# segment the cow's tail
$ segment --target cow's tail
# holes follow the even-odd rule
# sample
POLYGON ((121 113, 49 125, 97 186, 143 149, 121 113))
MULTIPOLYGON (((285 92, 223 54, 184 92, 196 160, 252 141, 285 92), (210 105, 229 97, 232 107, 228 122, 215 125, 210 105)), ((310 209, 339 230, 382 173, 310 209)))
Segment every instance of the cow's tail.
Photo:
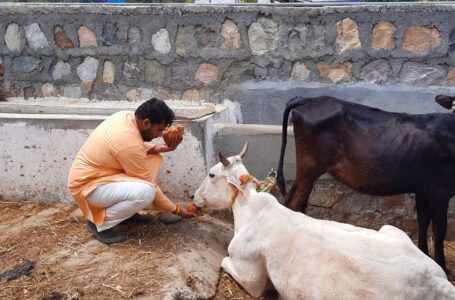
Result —
POLYGON ((287 104, 283 114, 282 129, 282 142, 280 154, 279 164, 277 170, 277 184, 283 196, 286 196, 285 178, 284 177, 283 168, 285 152, 287 140, 287 134, 288 120, 290 112, 298 105, 302 104, 302 100, 306 99, 299 97, 297 97, 290 100, 287 104))

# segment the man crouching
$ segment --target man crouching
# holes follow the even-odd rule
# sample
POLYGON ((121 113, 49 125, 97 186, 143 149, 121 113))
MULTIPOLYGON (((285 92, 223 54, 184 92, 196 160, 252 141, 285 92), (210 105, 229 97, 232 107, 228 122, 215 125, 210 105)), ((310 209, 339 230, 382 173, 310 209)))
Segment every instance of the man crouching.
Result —
POLYGON ((144 143, 161 136, 165 128, 171 125, 175 115, 173 111, 161 100, 152 98, 139 106, 135 111, 122 111, 115 113, 102 122, 91 134, 78 153, 69 172, 68 187, 77 204, 87 219, 87 228, 97 239, 106 244, 120 243, 126 239, 111 229, 120 223, 145 223, 151 221, 150 217, 137 213, 153 203, 155 209, 165 212, 174 212, 176 218, 163 220, 169 222, 181 221, 181 217, 191 218, 196 215, 175 204, 165 196, 155 181, 163 159, 161 153, 175 150, 182 140, 181 136, 170 144, 150 145, 144 143))

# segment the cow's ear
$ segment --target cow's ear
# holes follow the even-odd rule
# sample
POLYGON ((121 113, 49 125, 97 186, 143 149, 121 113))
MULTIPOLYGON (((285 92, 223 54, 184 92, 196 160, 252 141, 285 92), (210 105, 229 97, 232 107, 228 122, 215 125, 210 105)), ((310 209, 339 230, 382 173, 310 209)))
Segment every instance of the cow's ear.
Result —
POLYGON ((240 191, 242 191, 242 189, 241 184, 239 180, 236 176, 232 175, 228 175, 227 178, 228 183, 232 184, 233 185, 240 191))

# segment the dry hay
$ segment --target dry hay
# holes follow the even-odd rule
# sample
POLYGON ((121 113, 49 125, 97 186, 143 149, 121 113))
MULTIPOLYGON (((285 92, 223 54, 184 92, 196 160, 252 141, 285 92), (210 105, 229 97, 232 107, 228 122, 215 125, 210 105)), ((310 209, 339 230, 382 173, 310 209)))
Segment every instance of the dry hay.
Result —
MULTIPOLYGON (((73 214, 75 208, 67 204, 50 204, 23 202, 0 202, 0 274, 28 260, 36 262, 35 268, 29 276, 23 276, 18 279, 0 283, 0 299, 141 299, 154 294, 153 290, 159 287, 162 280, 172 280, 172 278, 164 278, 161 267, 149 262, 171 258, 188 247, 184 236, 179 234, 171 227, 167 227, 156 222, 153 226, 121 226, 121 232, 128 237, 128 241, 121 244, 106 246, 96 241, 85 228, 84 222, 73 214), (55 209, 59 210, 49 219, 43 217, 55 209), (13 229, 20 225, 20 230, 13 229), (34 222, 27 222, 33 218, 34 222)), ((218 300, 229 299, 252 299, 226 272, 220 271, 220 277, 214 298, 218 300)), ((445 246, 448 267, 455 271, 455 242, 447 242, 445 246)), ((186 284, 190 287, 197 278, 187 277, 186 284)), ((226 249, 227 244, 220 241, 219 247, 226 249)), ((193 224, 187 224, 191 230, 195 231, 193 224)), ((270 296, 262 299, 274 299, 277 297, 270 296)))

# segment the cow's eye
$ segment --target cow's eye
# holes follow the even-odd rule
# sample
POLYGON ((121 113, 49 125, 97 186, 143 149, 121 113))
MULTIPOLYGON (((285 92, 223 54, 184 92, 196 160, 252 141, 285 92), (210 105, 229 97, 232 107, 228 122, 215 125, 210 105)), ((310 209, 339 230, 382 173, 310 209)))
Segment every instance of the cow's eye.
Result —
POLYGON ((210 173, 209 176, 210 178, 214 178, 216 176, 214 174, 210 173))

